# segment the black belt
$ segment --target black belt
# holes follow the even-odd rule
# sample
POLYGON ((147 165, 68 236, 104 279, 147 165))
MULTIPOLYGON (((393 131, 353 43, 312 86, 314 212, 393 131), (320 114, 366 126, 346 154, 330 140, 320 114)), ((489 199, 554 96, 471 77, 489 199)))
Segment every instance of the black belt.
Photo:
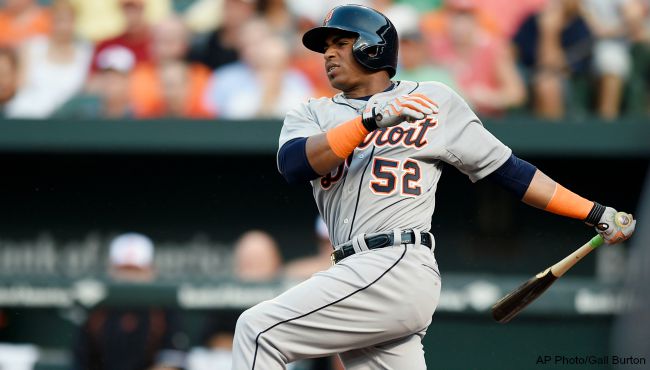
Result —
MULTIPOLYGON (((388 246, 392 246, 394 242, 394 237, 393 233, 387 233, 370 236, 366 236, 364 239, 369 250, 387 247, 388 246)), ((334 264, 339 262, 345 258, 356 253, 351 242, 348 242, 335 251, 331 253, 331 259, 334 264)), ((409 231, 403 231, 401 235, 401 244, 415 244, 415 233, 411 230, 409 231)), ((422 231, 421 236, 421 240, 420 244, 430 248, 432 247, 432 243, 430 234, 422 231)))

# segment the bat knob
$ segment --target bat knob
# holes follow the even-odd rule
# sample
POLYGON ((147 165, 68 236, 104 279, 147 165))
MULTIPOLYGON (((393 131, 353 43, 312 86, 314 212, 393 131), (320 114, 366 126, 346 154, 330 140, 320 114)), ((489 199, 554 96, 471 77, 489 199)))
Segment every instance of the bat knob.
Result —
POLYGON ((632 221, 632 216, 624 212, 617 212, 615 216, 615 221, 619 227, 625 227, 629 225, 632 221))

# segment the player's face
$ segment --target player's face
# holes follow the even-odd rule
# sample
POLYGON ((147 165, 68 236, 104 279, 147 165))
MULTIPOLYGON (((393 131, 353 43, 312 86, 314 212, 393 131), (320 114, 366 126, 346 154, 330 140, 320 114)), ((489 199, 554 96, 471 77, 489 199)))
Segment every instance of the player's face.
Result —
POLYGON ((326 72, 331 85, 335 88, 345 92, 353 89, 363 84, 371 73, 357 62, 353 55, 352 47, 357 38, 353 36, 343 35, 338 35, 334 34, 327 38, 324 52, 325 66, 326 72))

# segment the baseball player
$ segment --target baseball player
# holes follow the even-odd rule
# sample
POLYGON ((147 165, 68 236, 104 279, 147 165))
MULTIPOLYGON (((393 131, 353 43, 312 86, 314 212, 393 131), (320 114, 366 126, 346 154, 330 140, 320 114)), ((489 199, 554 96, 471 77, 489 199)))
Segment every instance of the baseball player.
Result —
POLYGON ((289 182, 311 181, 317 206, 328 227, 334 250, 332 267, 315 275, 272 300, 263 302, 244 312, 237 323, 234 345, 233 370, 265 370, 284 369, 286 364, 299 359, 339 354, 347 370, 376 369, 418 370, 426 368, 421 341, 429 325, 440 296, 441 278, 434 254, 434 238, 429 231, 435 202, 435 192, 444 161, 468 176, 473 182, 487 178, 502 185, 528 204, 560 215, 580 219, 593 226, 611 244, 628 238, 634 231, 635 221, 624 227, 613 222, 616 211, 575 194, 560 185, 530 164, 514 156, 509 148, 488 132, 462 98, 443 84, 430 82, 392 81, 397 65, 398 38, 394 26, 382 13, 360 5, 345 5, 332 9, 321 26, 310 30, 303 36, 303 44, 309 49, 323 54, 326 73, 332 86, 343 91, 332 98, 311 99, 287 114, 279 141, 278 168, 289 182))

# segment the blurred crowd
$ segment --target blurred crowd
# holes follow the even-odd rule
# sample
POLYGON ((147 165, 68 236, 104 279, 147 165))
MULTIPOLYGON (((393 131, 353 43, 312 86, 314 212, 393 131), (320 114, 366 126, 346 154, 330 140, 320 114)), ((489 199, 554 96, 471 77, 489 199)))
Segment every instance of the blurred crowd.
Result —
MULTIPOLYGON (((203 311, 198 330, 191 339, 189 333, 195 330, 184 320, 185 316, 179 309, 166 305, 134 303, 117 305, 99 304, 83 312, 76 321, 78 328, 68 349, 70 362, 66 368, 82 370, 231 370, 233 338, 237 320, 244 308, 227 308, 203 311)), ((273 286, 285 283, 293 285, 331 266, 330 254, 333 249, 325 223, 319 215, 314 225, 313 240, 303 247, 305 255, 285 262, 278 243, 270 233, 260 229, 252 229, 244 232, 232 243, 232 267, 228 269, 228 280, 242 285, 273 286)), ((159 281, 162 277, 156 262, 157 246, 151 238, 141 233, 130 232, 116 235, 108 244, 106 256, 107 275, 114 283, 144 285, 159 281)), ((28 343, 4 343, 2 339, 3 329, 11 326, 11 314, 0 307, 0 369, 25 370, 36 368, 42 356, 38 347, 28 343)), ((300 361, 290 365, 289 370, 343 370, 337 357, 300 361)))
POLYGON ((483 116, 501 116, 515 111, 550 119, 579 115, 596 115, 609 120, 622 115, 648 115, 650 72, 650 0, 364 0, 360 1, 242 0, 4 0, 0 9, 0 115, 9 118, 160 118, 165 117, 242 119, 283 117, 287 110, 310 97, 330 96, 336 93, 327 82, 322 55, 308 51, 300 42, 303 32, 320 23, 329 9, 340 3, 360 3, 381 10, 394 22, 401 39, 398 79, 442 81, 457 90, 483 116))
MULTIPOLYGON (((90 311, 80 328, 72 350, 73 369, 116 370, 198 370, 231 369, 233 339, 237 320, 243 309, 223 309, 206 313, 197 339, 193 341, 188 340, 186 328, 177 310, 158 306, 138 307, 100 305, 90 311)), ((232 279, 243 284, 264 284, 285 281, 295 284, 330 266, 330 254, 332 250, 327 229, 322 219, 318 216, 315 227, 316 248, 310 248, 310 255, 284 263, 279 247, 272 235, 262 230, 256 229, 246 231, 233 243, 233 256, 232 279)), ((147 283, 157 279, 156 267, 154 261, 155 246, 151 238, 139 233, 127 233, 115 237, 110 244, 108 253, 109 273, 112 279, 124 283, 147 283)), ((290 365, 289 370, 313 370, 342 369, 336 358, 323 358, 318 360, 301 361, 290 365)))

